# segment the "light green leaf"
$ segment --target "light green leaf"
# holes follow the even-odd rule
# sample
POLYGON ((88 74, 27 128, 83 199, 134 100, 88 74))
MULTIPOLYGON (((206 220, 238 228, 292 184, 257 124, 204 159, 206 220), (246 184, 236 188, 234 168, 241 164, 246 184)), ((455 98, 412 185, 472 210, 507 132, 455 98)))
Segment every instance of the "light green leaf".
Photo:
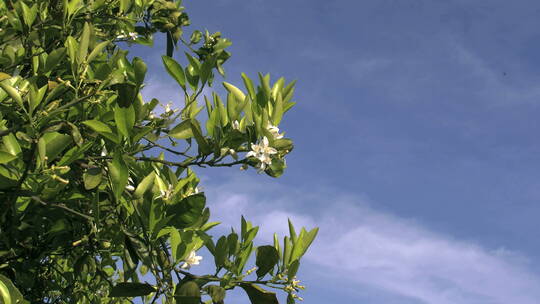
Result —
POLYGON ((256 98, 256 94, 252 80, 244 73, 242 73, 242 78, 245 86, 248 91, 251 100, 255 100, 256 98))
POLYGON ((3 82, 0 82, 0 88, 1 88, 15 101, 19 104, 19 106, 23 107, 23 102, 21 97, 19 93, 15 88, 10 85, 5 81, 1 81, 3 82))
POLYGON ((277 95, 273 109, 272 118, 272 124, 275 126, 279 125, 282 119, 284 111, 283 102, 282 96, 280 92, 278 92, 277 95))
POLYGON ((37 7, 35 3, 30 9, 23 1, 20 2, 22 8, 23 16, 24 21, 28 27, 29 28, 31 27, 34 22, 36 17, 37 17, 37 7))
POLYGON ((18 157, 7 152, 1 151, 0 152, 0 164, 4 164, 9 162, 17 158, 18 157))
POLYGON ((243 103, 245 99, 245 95, 240 89, 233 85, 229 83, 225 82, 223 82, 223 85, 227 91, 234 95, 235 98, 238 103, 243 103))
POLYGON ((10 304, 29 304, 29 302, 24 299, 21 293, 15 286, 10 279, 0 273, 0 299, 0 303, 10 304))

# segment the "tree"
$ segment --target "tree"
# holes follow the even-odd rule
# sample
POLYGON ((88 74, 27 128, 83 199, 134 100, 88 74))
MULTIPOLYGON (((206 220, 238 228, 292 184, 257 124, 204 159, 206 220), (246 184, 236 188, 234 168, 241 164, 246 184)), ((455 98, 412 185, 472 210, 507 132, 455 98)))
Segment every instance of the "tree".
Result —
POLYGON ((132 303, 135 296, 145 303, 223 303, 227 290, 241 287, 253 304, 277 303, 276 294, 267 289, 274 288, 289 293, 287 302, 293 304, 301 287, 295 277, 300 260, 317 234, 317 229, 296 231, 289 222, 290 234, 280 241, 276 235, 273 244, 256 247, 253 242, 259 228, 241 217, 241 230, 219 237, 212 236, 209 230, 219 223, 209 221, 210 213, 193 167, 252 167, 273 177, 279 177, 285 168, 285 155, 293 149, 293 142, 278 132, 282 117, 293 105, 294 81, 287 84, 282 77, 272 84, 269 75, 259 75, 259 86, 243 73, 244 90, 226 82, 222 83, 227 93, 225 103, 217 93, 202 95, 203 89, 212 90, 219 74, 224 76, 224 64, 231 55, 226 50, 231 42, 217 33, 193 31, 188 40, 183 34, 190 21, 180 1, 156 0, 1 0, 0 5, 0 192, 2 199, 0 213, 0 303, 132 303), (167 37, 167 51, 162 58, 164 68, 177 83, 185 102, 181 109, 164 106, 156 99, 145 101, 139 92, 145 84, 146 64, 139 58, 129 58, 125 45, 149 45, 160 32, 167 37), (200 276, 188 272, 190 266, 200 263, 196 252, 204 246, 213 257, 216 269, 213 274, 200 276), (187 55, 183 65, 172 57, 183 52, 187 55), (254 261, 255 268, 245 267, 254 261))

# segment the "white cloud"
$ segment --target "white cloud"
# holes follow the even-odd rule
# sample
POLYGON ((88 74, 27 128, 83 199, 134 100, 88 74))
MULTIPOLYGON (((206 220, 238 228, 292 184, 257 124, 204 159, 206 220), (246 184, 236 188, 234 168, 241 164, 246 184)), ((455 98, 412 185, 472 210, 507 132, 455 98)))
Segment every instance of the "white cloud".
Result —
POLYGON ((346 277, 351 289, 377 289, 387 293, 417 299, 419 303, 448 304, 479 304, 518 303, 522 304, 537 303, 540 298, 540 277, 526 268, 528 262, 523 256, 502 247, 498 249, 488 249, 473 243, 454 239, 449 236, 432 232, 414 221, 378 211, 371 207, 365 198, 353 195, 345 195, 330 189, 304 191, 280 185, 275 181, 265 184, 263 176, 252 181, 248 174, 214 186, 208 194, 213 217, 223 221, 226 226, 231 225, 238 226, 239 212, 245 215, 256 224, 261 225, 263 238, 269 241, 271 232, 276 231, 282 236, 286 233, 286 219, 291 217, 297 226, 320 227, 320 235, 305 259, 324 270, 319 272, 346 277))

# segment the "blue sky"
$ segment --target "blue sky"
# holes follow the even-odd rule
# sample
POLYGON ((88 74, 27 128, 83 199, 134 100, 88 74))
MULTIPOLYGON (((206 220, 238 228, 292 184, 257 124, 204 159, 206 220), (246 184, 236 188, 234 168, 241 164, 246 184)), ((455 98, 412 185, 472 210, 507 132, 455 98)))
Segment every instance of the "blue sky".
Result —
MULTIPOLYGON (((295 140, 295 150, 287 158, 288 170, 280 180, 234 169, 203 170, 199 172, 216 218, 228 225, 237 225, 239 211, 263 227, 263 240, 275 231, 285 234, 286 218, 291 217, 298 225, 321 226, 320 236, 306 257, 299 277, 309 288, 302 295, 307 303, 347 303, 462 304, 537 303, 540 298, 540 231, 537 224, 540 213, 540 138, 538 134, 540 110, 540 3, 534 1, 406 0, 338 1, 286 0, 185 0, 185 5, 194 25, 186 30, 203 29, 220 32, 234 42, 230 49, 233 56, 226 65, 227 81, 241 85, 240 72, 253 76, 261 72, 298 80, 295 108, 287 114, 280 128, 295 140)), ((151 68, 145 95, 181 104, 178 89, 165 73, 160 58, 164 47, 161 39, 153 49, 137 48, 132 53, 146 59, 151 68)))

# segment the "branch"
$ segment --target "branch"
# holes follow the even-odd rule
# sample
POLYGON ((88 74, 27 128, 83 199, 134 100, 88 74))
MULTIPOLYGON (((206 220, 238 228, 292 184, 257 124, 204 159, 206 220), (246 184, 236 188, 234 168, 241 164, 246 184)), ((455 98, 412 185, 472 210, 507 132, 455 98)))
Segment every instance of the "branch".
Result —
POLYGON ((30 197, 30 198, 44 206, 52 207, 62 209, 68 212, 86 219, 86 220, 90 221, 94 221, 94 218, 74 210, 61 203, 54 204, 43 201, 42 199, 35 195, 30 197))

